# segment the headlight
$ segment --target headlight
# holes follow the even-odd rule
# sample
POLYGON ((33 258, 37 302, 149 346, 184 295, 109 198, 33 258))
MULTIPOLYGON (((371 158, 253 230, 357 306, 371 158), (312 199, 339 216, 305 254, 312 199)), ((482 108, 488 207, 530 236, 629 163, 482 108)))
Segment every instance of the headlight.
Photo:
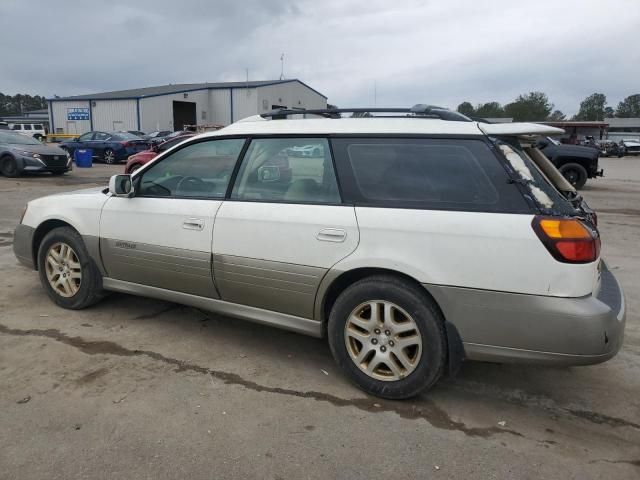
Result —
POLYGON ((26 151, 23 151, 19 150, 18 153, 23 156, 39 159, 40 158, 40 154, 26 151))

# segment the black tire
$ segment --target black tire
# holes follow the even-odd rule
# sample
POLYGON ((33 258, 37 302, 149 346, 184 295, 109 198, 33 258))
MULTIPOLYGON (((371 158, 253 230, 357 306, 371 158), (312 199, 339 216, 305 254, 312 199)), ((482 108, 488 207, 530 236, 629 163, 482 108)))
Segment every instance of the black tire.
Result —
POLYGON ((402 399, 412 397, 432 387, 443 374, 446 362, 447 349, 444 320, 436 304, 422 288, 412 283, 396 277, 384 275, 375 275, 356 282, 341 293, 331 309, 328 325, 328 340, 334 359, 351 380, 367 393, 389 399, 402 399), (392 302, 410 315, 417 326, 422 343, 421 355, 414 368, 406 377, 396 380, 379 380, 364 372, 352 359, 347 349, 345 329, 351 313, 363 303, 374 300, 392 302))
POLYGON ((142 164, 138 163, 132 165, 131 166, 128 173, 131 174, 132 174, 143 166, 142 164))
POLYGON ((49 296, 57 305, 69 309, 81 309, 91 306, 100 300, 104 295, 102 287, 102 277, 97 266, 89 254, 79 233, 70 227, 58 227, 46 234, 38 248, 38 267, 41 283, 49 296), (66 244, 72 248, 78 259, 82 276, 78 290, 73 296, 65 297, 58 293, 51 285, 47 277, 46 258, 50 248, 59 243, 66 244))
POLYGON ((117 161, 115 153, 112 149, 108 148, 104 150, 103 155, 103 159, 104 163, 109 164, 113 164, 117 163, 117 161))
POLYGON ((588 178, 588 174, 586 170, 582 165, 575 163, 568 163, 563 165, 559 169, 560 173, 577 189, 581 189, 586 183, 588 178))
POLYGON ((16 160, 8 155, 0 158, 0 173, 6 177, 10 178, 14 178, 19 176, 20 172, 19 172, 16 160))

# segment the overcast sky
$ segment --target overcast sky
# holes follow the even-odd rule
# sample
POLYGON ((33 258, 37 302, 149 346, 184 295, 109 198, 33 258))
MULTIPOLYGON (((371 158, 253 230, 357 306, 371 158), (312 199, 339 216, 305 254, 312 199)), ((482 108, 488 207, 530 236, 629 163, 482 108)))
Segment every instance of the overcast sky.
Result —
POLYGON ((574 114, 581 99, 596 91, 605 93, 612 107, 629 94, 640 93, 640 0, 484 0, 392 0, 295 0, 103 0, 81 1, 0 0, 0 92, 7 94, 23 93, 62 96, 166 84, 245 80, 248 67, 250 80, 277 79, 280 75, 280 54, 285 52, 284 77, 298 78, 329 97, 329 102, 343 107, 374 105, 374 82, 377 86, 377 106, 407 106, 416 103, 439 104, 453 108, 466 99, 474 104, 494 100, 505 104, 520 94, 535 90, 545 91, 556 106, 568 114, 574 114))

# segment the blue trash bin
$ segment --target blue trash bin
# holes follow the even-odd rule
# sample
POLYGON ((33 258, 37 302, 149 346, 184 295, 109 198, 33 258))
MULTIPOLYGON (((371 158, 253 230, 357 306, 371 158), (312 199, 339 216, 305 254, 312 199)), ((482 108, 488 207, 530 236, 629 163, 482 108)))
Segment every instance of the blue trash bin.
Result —
POLYGON ((77 168, 92 168, 92 157, 93 153, 92 149, 78 149, 74 151, 74 158, 77 168))

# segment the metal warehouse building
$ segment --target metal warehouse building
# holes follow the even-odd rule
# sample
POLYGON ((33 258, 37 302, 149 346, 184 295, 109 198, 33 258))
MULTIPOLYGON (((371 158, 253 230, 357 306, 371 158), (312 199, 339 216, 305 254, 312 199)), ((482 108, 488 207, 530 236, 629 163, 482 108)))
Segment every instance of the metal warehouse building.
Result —
POLYGON ((182 130, 184 125, 197 125, 212 124, 227 125, 237 120, 276 108, 307 109, 327 108, 327 97, 297 79, 285 80, 191 84, 179 84, 49 99, 49 111, 50 131, 54 133, 80 134, 93 130, 111 131, 126 130, 137 130, 147 132, 158 130, 182 130))

